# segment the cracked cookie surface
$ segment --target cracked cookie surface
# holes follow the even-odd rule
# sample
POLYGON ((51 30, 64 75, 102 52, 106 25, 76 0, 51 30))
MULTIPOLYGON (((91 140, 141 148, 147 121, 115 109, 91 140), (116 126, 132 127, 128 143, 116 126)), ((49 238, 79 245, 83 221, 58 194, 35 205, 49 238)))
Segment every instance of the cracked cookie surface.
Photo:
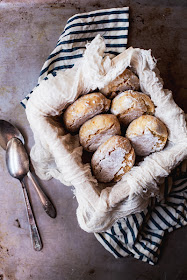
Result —
POLYGON ((131 145, 129 140, 126 138, 121 136, 115 135, 109 139, 100 146, 93 155, 91 161, 92 170, 94 174, 98 181, 107 183, 112 181, 115 182, 119 181, 123 176, 123 175, 131 169, 134 164, 135 160, 135 155, 134 150, 131 145))
POLYGON ((126 134, 126 136, 131 142, 136 154, 140 156, 146 156, 150 154, 151 153, 161 151, 164 147, 167 141, 168 133, 165 124, 155 117, 150 115, 144 115, 133 121, 132 122, 127 129, 126 134))
POLYGON ((111 99, 115 97, 118 93, 128 90, 138 90, 140 86, 139 83, 139 78, 129 69, 125 69, 125 71, 121 74, 114 80, 110 82, 110 83, 100 90, 105 96, 111 99))
POLYGON ((88 120, 96 115, 101 113, 106 112, 109 110, 111 101, 105 97, 102 93, 98 92, 88 94, 84 95, 79 98, 67 108, 63 115, 63 119, 66 129, 70 132, 77 132, 82 124, 88 120))
POLYGON ((106 141, 111 137, 115 135, 121 135, 120 123, 119 122, 116 116, 111 114, 102 114, 96 116, 84 123, 81 127, 79 132, 79 136, 80 142, 84 149, 90 152, 94 152, 100 145, 106 141))
POLYGON ((130 122, 144 114, 153 114, 154 112, 154 105, 152 101, 149 97, 149 96, 143 93, 131 90, 120 93, 112 100, 111 111, 112 113, 117 116, 121 124, 125 126, 127 126, 130 122))

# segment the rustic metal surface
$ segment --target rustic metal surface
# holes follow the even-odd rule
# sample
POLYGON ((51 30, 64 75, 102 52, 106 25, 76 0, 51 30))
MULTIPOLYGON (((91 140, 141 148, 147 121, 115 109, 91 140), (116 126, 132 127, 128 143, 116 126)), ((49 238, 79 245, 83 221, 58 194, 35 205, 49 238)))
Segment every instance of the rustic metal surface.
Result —
MULTIPOLYGON (((159 60, 158 65, 166 87, 172 90, 177 103, 184 109, 186 104, 184 92, 186 85, 184 77, 186 60, 184 33, 185 28, 184 17, 186 12, 185 1, 150 1, 146 0, 138 1, 133 0, 121 1, 94 0, 56 1, 17 1, 0 1, 0 117, 15 124, 25 136, 26 146, 29 150, 33 143, 33 137, 25 116, 24 109, 19 105, 19 101, 36 85, 38 76, 43 63, 55 46, 57 40, 63 29, 68 18, 76 13, 112 7, 130 6, 130 17, 129 46, 152 49, 154 56, 159 60)), ((30 240, 26 213, 19 181, 10 177, 6 169, 4 150, 0 148, 0 280, 25 280, 29 279, 42 280, 69 280, 73 279, 80 280, 95 279, 126 280, 187 279, 187 229, 183 228, 169 234, 165 239, 161 257, 157 266, 151 266, 129 257, 117 260, 100 245, 93 235, 85 232, 79 228, 76 218, 77 203, 70 188, 64 186, 56 180, 40 181, 43 188, 55 204, 58 214, 56 219, 52 219, 45 214, 35 192, 29 183, 29 190, 33 207, 44 246, 42 251, 36 253, 32 248, 30 240)))

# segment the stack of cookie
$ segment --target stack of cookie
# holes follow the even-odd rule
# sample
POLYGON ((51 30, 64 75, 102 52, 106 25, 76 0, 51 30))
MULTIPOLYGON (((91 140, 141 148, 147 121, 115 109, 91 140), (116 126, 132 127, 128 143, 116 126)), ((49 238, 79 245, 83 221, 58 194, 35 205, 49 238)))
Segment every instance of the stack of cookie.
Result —
POLYGON ((63 119, 65 127, 70 133, 79 133, 80 143, 86 151, 92 153, 91 164, 93 173, 99 182, 116 182, 120 180, 126 172, 132 168, 135 162, 135 155, 143 157, 147 156, 151 153, 159 151, 163 149, 166 143, 168 135, 166 126, 157 118, 153 116, 155 108, 153 102, 147 94, 140 92, 140 86, 138 77, 130 69, 126 69, 122 74, 104 88, 97 92, 93 92, 82 96, 67 108, 63 114, 63 119))

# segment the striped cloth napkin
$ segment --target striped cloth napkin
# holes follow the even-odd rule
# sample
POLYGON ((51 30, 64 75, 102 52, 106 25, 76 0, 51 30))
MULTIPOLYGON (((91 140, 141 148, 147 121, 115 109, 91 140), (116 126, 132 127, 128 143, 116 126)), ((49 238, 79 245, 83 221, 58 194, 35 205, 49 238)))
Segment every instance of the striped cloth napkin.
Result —
MULTIPOLYGON (((173 171, 170 177, 166 178, 160 187, 161 191, 161 195, 159 199, 157 198, 151 199, 149 207, 142 212, 120 219, 113 225, 111 229, 105 232, 95 234, 98 241, 110 252, 117 258, 129 255, 146 262, 153 264, 157 263, 159 256, 162 241, 166 232, 170 232, 178 228, 187 224, 187 193, 186 162, 183 162, 178 168, 173 171)), ((129 24, 129 7, 123 8, 118 8, 95 11, 88 13, 79 14, 75 15, 68 20, 64 30, 59 39, 55 48, 43 65, 38 82, 38 86, 41 80, 48 80, 47 74, 51 73, 54 77, 57 71, 72 68, 77 60, 82 57, 85 49, 85 44, 93 40, 96 35, 100 34, 104 37, 106 45, 106 55, 114 56, 126 50, 129 24)), ((20 103, 25 107, 28 100, 32 92, 20 103)))
MULTIPOLYGON (((55 71, 68 69, 73 67, 76 60, 82 57, 85 50, 85 45, 93 40, 97 34, 102 34, 100 35, 104 37, 106 46, 106 54, 112 57, 122 52, 126 49, 127 44, 129 21, 129 10, 128 6, 123 8, 118 8, 102 10, 92 12, 88 13, 77 14, 73 16, 68 20, 63 32, 59 38, 56 47, 52 52, 43 66, 38 80, 38 86, 41 80, 47 79, 47 75, 51 73, 55 75, 55 71)), ((21 104, 25 107, 28 100, 32 91, 22 100, 21 104)))
POLYGON ((99 242, 110 252, 117 258, 121 258, 128 255, 153 265, 157 263, 159 258, 162 241, 166 233, 170 232, 187 224, 187 178, 186 174, 187 168, 187 161, 184 161, 181 165, 176 168, 169 177, 166 178, 161 186, 161 201, 155 198, 150 200, 150 204, 148 208, 143 211, 118 220, 112 227, 111 229, 103 233, 94 234, 99 242))

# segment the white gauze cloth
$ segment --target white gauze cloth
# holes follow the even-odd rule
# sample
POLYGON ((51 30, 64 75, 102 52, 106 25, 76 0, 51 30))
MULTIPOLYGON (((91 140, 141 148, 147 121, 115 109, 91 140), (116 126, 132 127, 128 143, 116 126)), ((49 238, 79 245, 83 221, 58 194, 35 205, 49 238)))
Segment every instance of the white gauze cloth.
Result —
POLYGON ((76 63, 74 67, 65 71, 58 71, 55 77, 51 74, 48 75, 48 79, 40 82, 39 86, 34 89, 27 103, 26 110, 27 117, 34 135, 35 143, 31 151, 31 156, 36 173, 41 179, 57 178, 64 184, 68 186, 74 186, 74 192, 78 202, 77 214, 77 218, 81 228, 88 232, 101 232, 108 229, 120 218, 144 210, 148 205, 149 197, 159 195, 159 189, 156 185, 162 177, 166 177, 174 167, 187 157, 187 131, 184 113, 174 102, 170 91, 163 89, 163 84, 156 67, 156 61, 151 55, 151 51, 131 47, 112 59, 108 56, 104 56, 105 48, 105 44, 103 39, 99 34, 95 38, 87 47, 83 57, 76 63), (85 94, 98 88, 102 88, 124 71, 128 66, 133 67, 139 77, 141 91, 149 95, 156 106, 155 112, 155 116, 165 123, 168 129, 169 135, 167 145, 162 151, 154 153, 146 157, 138 166, 134 166, 122 179, 112 187, 109 186, 104 189, 101 189, 96 179, 92 176, 90 164, 82 164, 82 148, 79 143, 78 135, 73 136, 66 133, 60 120, 60 116, 65 108, 76 100, 80 95, 85 94))

